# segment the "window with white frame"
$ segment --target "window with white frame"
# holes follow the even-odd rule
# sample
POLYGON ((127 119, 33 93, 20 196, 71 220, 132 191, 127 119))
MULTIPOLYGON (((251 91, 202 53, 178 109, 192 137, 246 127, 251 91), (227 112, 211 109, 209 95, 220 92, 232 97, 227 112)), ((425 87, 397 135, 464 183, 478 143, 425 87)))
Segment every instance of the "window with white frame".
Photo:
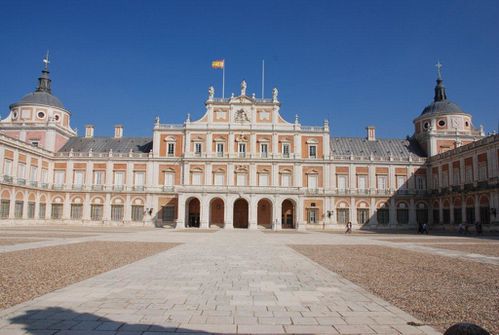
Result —
POLYGON ((448 171, 442 171, 442 187, 447 187, 448 185, 448 171))
POLYGON ((12 160, 9 159, 5 159, 4 164, 4 175, 7 176, 12 176, 12 164, 13 164, 12 160))
POLYGON ((175 153, 175 143, 173 142, 168 142, 167 147, 168 145, 168 151, 167 153, 169 157, 173 157, 175 153))
POLYGON ((420 175, 416 175, 415 178, 416 185, 415 185, 417 190, 425 190, 426 188, 426 180, 425 176, 420 175))
POLYGON ((397 175, 396 177, 397 189, 401 190, 405 190, 407 189, 406 180, 406 176, 402 175, 397 175))
POLYGON ((101 204, 92 204, 91 207, 91 220, 95 221, 99 221, 102 220, 103 216, 103 205, 101 204))
POLYGON ((81 187, 84 183, 84 175, 85 171, 83 170, 75 170, 74 173, 74 179, 73 184, 76 186, 81 187))
POLYGON ((145 172, 143 171, 135 171, 134 176, 134 180, 135 186, 139 187, 143 187, 145 184, 145 172))
POLYGON ((29 202, 28 205, 28 211, 27 215, 28 219, 34 219, 35 215, 35 203, 33 202, 29 202))
POLYGON ((142 205, 132 205, 131 208, 131 220, 135 222, 139 222, 143 220, 144 214, 144 206, 142 205))
POLYGON ((486 180, 487 178, 487 162, 480 162, 478 168, 478 176, 480 181, 486 180))
POLYGON ((165 222, 170 222, 174 221, 175 215, 175 207, 173 206, 163 206, 162 209, 162 221, 165 222))
POLYGON ((168 186, 169 187, 174 186, 175 173, 171 171, 166 171, 165 174, 164 182, 164 186, 168 186))
POLYGON ((19 163, 18 166, 18 172, 17 177, 23 179, 26 177, 26 165, 23 163, 19 163))
POLYGON ((48 181, 48 170, 46 169, 42 169, 41 172, 41 183, 47 183, 48 181))
POLYGON ((316 174, 308 174, 307 177, 307 184, 309 189, 316 189, 318 186, 318 175, 316 174))
POLYGON ((96 185, 103 185, 104 183, 105 171, 97 170, 96 169, 93 173, 93 184, 96 185))
POLYGON ((30 180, 31 182, 35 182, 37 180, 38 168, 39 167, 35 166, 32 165, 30 169, 30 180))
POLYGON ((438 188, 439 186, 439 181, 438 174, 433 174, 432 177, 432 185, 434 189, 438 188))
POLYGON ((23 214, 24 201, 15 201, 15 211, 14 209, 15 218, 18 219, 22 218, 23 214))
POLYGON ((308 213, 307 218, 307 222, 310 223, 317 223, 318 209, 314 208, 311 208, 307 210, 308 213))
POLYGON ((367 175, 358 175, 357 178, 357 188, 360 190, 366 190, 367 188, 367 175))
POLYGON ((55 170, 54 175, 54 184, 58 186, 60 186, 64 185, 65 179, 65 171, 63 170, 55 170))
POLYGON ((10 200, 1 200, 0 205, 0 217, 1 219, 5 219, 9 217, 10 207, 10 200))
POLYGON ((192 185, 201 185, 202 173, 200 172, 192 172, 192 185))
POLYGON ((118 187, 120 187, 124 185, 125 177, 125 172, 123 171, 115 171, 114 174, 114 185, 118 187))
POLYGON ((79 220, 82 218, 83 214, 83 204, 78 204, 74 203, 76 204, 71 204, 71 211, 70 215, 72 220, 79 220))
POLYGON ((55 203, 51 204, 51 219, 60 219, 62 218, 63 210, 63 204, 59 203, 55 203))
POLYGON ((267 173, 260 173, 258 177, 259 177, 259 186, 263 186, 264 187, 269 185, 269 174, 267 173))
POLYGON ((282 154, 284 158, 289 158, 290 156, 290 147, 289 143, 283 143, 282 146, 282 154))
POLYGON ((338 190, 343 191, 345 191, 348 186, 347 183, 348 180, 347 179, 348 176, 346 175, 337 175, 337 186, 338 190))
POLYGON ((237 186, 246 186, 247 174, 245 173, 237 173, 236 180, 237 186))
POLYGON ((387 176, 385 175, 377 175, 377 186, 379 190, 386 190, 387 188, 387 176))
POLYGON ((260 145, 260 149, 261 157, 268 157, 268 144, 266 143, 261 143, 260 145))
POLYGON ((317 158, 317 146, 315 145, 309 145, 309 158, 317 158))
POLYGON ((197 141, 194 145, 195 153, 195 155, 200 156, 202 152, 202 143, 198 142, 197 141))
POLYGON ((215 185, 219 186, 224 185, 224 178, 225 176, 223 172, 218 172, 214 174, 214 185, 215 185))
POLYGON ((291 174, 289 173, 282 173, 281 176, 281 186, 284 187, 290 187, 291 185, 291 174))
POLYGON ((39 209, 38 218, 41 219, 45 219, 46 215, 46 204, 44 203, 40 203, 39 205, 39 209))
POLYGON ((217 156, 219 157, 223 157, 224 153, 224 143, 218 143, 216 144, 216 148, 217 156))
POLYGON ((471 165, 467 165, 466 167, 465 165, 465 183, 467 183, 468 184, 473 182, 473 170, 471 165))
POLYGON ((122 205, 118 205, 114 204, 116 205, 111 205, 111 220, 114 221, 122 221, 124 217, 124 206, 122 205))
POLYGON ((246 143, 239 143, 238 146, 238 151, 239 157, 245 157, 246 155, 246 143))

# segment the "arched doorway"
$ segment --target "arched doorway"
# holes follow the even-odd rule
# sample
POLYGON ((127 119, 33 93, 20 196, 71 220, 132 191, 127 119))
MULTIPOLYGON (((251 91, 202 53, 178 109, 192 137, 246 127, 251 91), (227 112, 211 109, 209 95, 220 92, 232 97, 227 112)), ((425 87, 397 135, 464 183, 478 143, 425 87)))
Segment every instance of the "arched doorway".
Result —
POLYGON ((480 197, 479 201, 480 203, 480 222, 483 224, 489 224, 490 222, 490 206, 489 199, 488 197, 484 195, 485 196, 480 197))
POLYGON ((224 225, 224 203, 222 199, 218 198, 215 198, 211 200, 210 205, 210 219, 209 223, 211 227, 211 225, 215 225, 222 228, 224 225))
POLYGON ((271 201, 267 199, 262 199, 258 202, 257 207, 257 224, 260 226, 267 228, 271 228, 272 222, 272 210, 273 210, 271 201))
POLYGON ((241 199, 237 199, 234 203, 233 210, 233 224, 234 228, 248 228, 248 203, 245 199, 239 198, 241 199))
POLYGON ((187 227, 199 227, 200 225, 200 201, 196 198, 191 198, 187 200, 187 219, 186 221, 187 227))
POLYGON ((282 228, 285 229, 291 229, 295 227, 295 208, 294 204, 291 200, 287 199, 282 202, 282 215, 281 220, 282 228))

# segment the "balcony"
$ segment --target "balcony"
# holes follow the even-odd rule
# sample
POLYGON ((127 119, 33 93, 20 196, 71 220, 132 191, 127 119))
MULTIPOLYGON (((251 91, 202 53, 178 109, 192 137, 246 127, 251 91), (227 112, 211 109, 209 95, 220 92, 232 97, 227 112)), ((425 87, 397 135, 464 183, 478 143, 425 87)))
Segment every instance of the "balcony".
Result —
POLYGON ((48 183, 41 183, 40 186, 41 188, 48 189, 49 186, 48 183))
POLYGON ((26 185, 26 179, 22 178, 17 178, 17 184, 20 185, 26 185))
POLYGON ((162 188, 163 193, 164 192, 168 192, 169 193, 174 192, 174 186, 168 186, 164 185, 162 188))
POLYGON ((3 180, 5 183, 9 183, 9 184, 13 183, 13 177, 8 175, 4 175, 3 180))
POLYGON ((113 187, 113 191, 120 192, 124 191, 125 188, 124 185, 114 185, 113 187))
POLYGON ((57 190, 63 190, 64 188, 64 184, 53 184, 52 187, 52 189, 57 190))
POLYGON ((84 186, 80 184, 78 185, 74 185, 73 184, 72 189, 78 191, 82 191, 84 187, 82 187, 84 186))
POLYGON ((144 186, 142 185, 138 186, 140 185, 136 186, 134 186, 133 189, 133 191, 139 192, 143 192, 144 190, 144 186))
POLYGON ((267 158, 268 156, 268 152, 261 152, 260 155, 261 158, 267 158))
POLYGON ((38 182, 36 181, 30 181, 30 186, 33 187, 38 187, 38 182))
POLYGON ((98 184, 96 185, 92 185, 92 190, 95 191, 102 191, 104 187, 102 186, 104 185, 98 184))

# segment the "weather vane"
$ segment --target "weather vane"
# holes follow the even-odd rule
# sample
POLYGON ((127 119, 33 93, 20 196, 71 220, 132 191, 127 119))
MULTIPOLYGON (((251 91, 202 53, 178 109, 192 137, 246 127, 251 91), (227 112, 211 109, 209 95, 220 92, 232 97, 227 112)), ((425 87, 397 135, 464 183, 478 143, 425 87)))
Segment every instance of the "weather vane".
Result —
POLYGON ((47 50, 45 58, 44 57, 43 61, 45 64, 45 70, 48 70, 48 64, 50 63, 49 58, 49 51, 47 50))
POLYGON ((442 79, 442 75, 441 70, 443 66, 438 60, 436 65, 435 63, 436 69, 437 67, 437 71, 438 79, 440 80, 442 79))

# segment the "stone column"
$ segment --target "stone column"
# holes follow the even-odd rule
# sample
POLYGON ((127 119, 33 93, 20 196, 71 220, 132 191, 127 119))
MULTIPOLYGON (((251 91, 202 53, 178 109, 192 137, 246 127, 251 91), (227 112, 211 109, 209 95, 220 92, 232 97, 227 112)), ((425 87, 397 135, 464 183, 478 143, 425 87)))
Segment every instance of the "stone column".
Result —
POLYGON ((233 229, 233 207, 235 199, 235 195, 229 195, 227 198, 225 205, 224 224, 224 229, 233 229))
POLYGON ((131 207, 132 203, 131 202, 130 196, 128 193, 125 197, 124 206, 124 218, 123 216, 124 222, 125 224, 130 223, 131 223, 131 207))
POLYGON ((377 225, 377 215, 376 206, 376 202, 375 198, 371 198, 370 201, 370 216, 369 225, 377 225))
POLYGON ((416 225, 416 210, 414 198, 411 198, 409 202, 409 225, 416 225))
POLYGON ((304 212, 304 208, 303 199, 300 197, 299 196, 296 206, 296 229, 299 230, 306 230, 306 226, 304 222, 303 223, 304 212))
POLYGON ((186 207, 185 205, 186 199, 184 194, 179 194, 178 199, 178 207, 176 223, 175 229, 185 229, 185 225, 186 207))
POLYGON ((478 194, 474 196, 475 198, 475 222, 471 223, 474 224, 476 222, 482 221, 480 219, 480 201, 479 196, 478 194))
POLYGON ((280 204, 283 202, 278 197, 274 197, 273 212, 272 218, 272 222, 276 224, 274 224, 274 229, 277 230, 282 230, 282 207, 280 204))
POLYGON ((397 225, 396 212, 396 208, 395 199, 392 197, 389 201, 390 206, 389 209, 389 226, 393 226, 392 227, 397 225))
POLYGON ((258 207, 258 203, 254 195, 250 195, 249 207, 248 228, 248 229, 252 230, 256 230, 257 228, 257 223, 258 207))
POLYGON ((200 204, 200 228, 204 229, 208 229, 209 227, 209 206, 210 206, 208 197, 204 195, 201 199, 200 204))

